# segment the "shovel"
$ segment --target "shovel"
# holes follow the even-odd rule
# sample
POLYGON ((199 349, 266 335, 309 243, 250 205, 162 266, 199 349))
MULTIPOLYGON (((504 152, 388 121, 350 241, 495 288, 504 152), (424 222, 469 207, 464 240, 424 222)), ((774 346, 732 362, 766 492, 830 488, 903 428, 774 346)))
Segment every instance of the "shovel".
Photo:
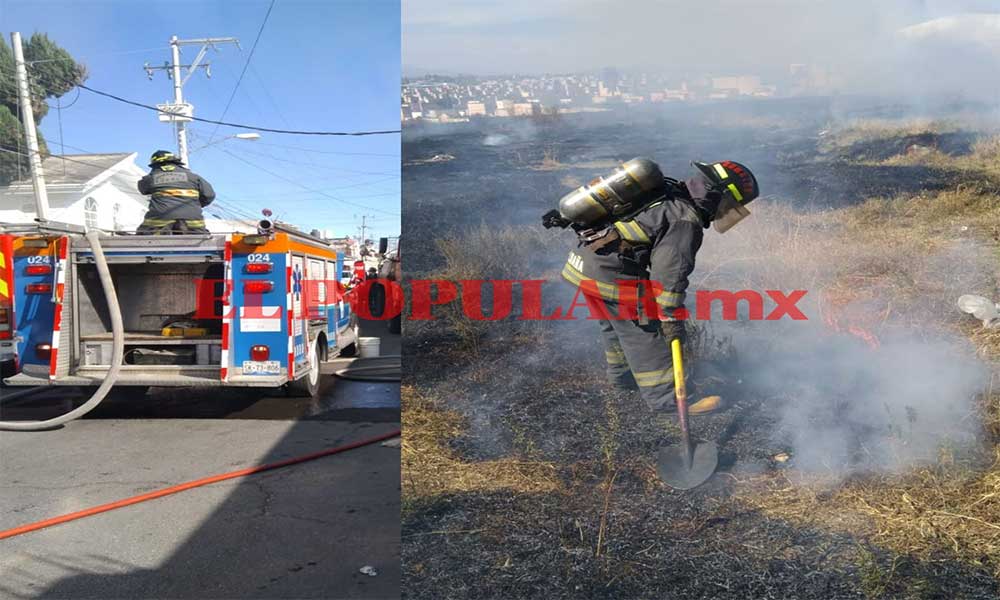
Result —
POLYGON ((677 408, 681 433, 681 444, 676 446, 664 446, 659 450, 657 467, 660 478, 668 485, 676 489, 685 490, 693 489, 707 481, 715 471, 718 463, 718 450, 716 444, 710 441, 695 442, 691 440, 688 423, 688 413, 684 372, 680 339, 673 339, 671 345, 677 408))

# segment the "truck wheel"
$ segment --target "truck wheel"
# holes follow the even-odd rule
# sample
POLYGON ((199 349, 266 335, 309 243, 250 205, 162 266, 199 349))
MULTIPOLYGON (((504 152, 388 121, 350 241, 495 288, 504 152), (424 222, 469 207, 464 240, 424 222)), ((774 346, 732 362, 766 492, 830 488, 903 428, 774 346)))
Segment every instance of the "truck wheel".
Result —
POLYGON ((319 341, 318 338, 312 344, 311 350, 308 354, 309 364, 309 372, 307 375, 287 384, 286 387, 286 394, 292 397, 306 397, 315 398, 319 396, 320 380, 320 363, 319 359, 320 355, 319 341))
POLYGON ((339 353, 339 357, 346 357, 348 358, 357 356, 358 352, 358 342, 360 335, 359 325, 355 322, 352 328, 354 333, 355 341, 341 349, 339 353))
POLYGON ((369 290, 369 310, 371 315, 376 318, 381 317, 385 309, 386 301, 386 288, 380 283, 373 283, 369 290))

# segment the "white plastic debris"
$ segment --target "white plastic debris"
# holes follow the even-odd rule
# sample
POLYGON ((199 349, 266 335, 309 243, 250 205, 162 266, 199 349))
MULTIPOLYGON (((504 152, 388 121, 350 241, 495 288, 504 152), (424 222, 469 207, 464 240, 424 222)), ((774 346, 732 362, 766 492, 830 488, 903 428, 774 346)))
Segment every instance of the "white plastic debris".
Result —
POLYGON ((997 327, 1000 323, 995 322, 1000 318, 1000 313, 998 313, 999 305, 984 297, 970 294, 960 296, 957 302, 958 308, 964 312, 972 315, 983 322, 983 327, 997 327))
POLYGON ((377 570, 373 566, 367 565, 360 568, 360 572, 371 577, 374 577, 378 575, 377 570))

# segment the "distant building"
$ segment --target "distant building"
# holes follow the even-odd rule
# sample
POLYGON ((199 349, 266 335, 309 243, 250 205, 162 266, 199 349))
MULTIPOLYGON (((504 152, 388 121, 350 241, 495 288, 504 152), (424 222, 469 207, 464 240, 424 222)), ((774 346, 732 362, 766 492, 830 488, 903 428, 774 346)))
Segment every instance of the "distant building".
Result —
POLYGON ((740 95, 752 95, 757 89, 761 87, 761 79, 757 76, 734 76, 732 77, 718 77, 712 78, 712 97, 717 94, 740 95))
POLYGON ((494 113, 496 117, 509 117, 514 115, 514 103, 509 100, 498 100, 496 102, 496 109, 494 113))
POLYGON ((467 113, 469 117, 480 116, 486 116, 486 106, 485 102, 479 101, 468 101, 467 104, 467 113))
MULTIPOLYGON (((134 231, 144 218, 148 205, 148 199, 137 191, 137 182, 147 171, 135 164, 137 153, 50 155, 42 161, 50 210, 48 220, 112 231, 134 231)), ((17 223, 32 223, 36 217, 36 211, 33 188, 30 178, 26 173, 23 178, 0 188, 0 222, 17 223)))
POLYGON ((540 103, 536 101, 530 102, 514 103, 513 107, 513 111, 514 116, 532 116, 541 114, 541 107, 540 103))

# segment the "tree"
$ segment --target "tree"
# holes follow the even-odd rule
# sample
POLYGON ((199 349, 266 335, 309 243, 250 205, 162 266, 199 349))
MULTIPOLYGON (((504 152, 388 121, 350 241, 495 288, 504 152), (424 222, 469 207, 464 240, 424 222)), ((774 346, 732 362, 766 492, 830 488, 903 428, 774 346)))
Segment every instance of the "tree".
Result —
MULTIPOLYGON (((87 78, 87 68, 73 59, 68 52, 50 40, 46 34, 35 32, 24 45, 24 56, 27 64, 31 102, 36 125, 45 117, 49 110, 48 99, 61 97, 87 78)), ((20 122, 13 50, 0 36, 0 149, 26 152, 23 127, 20 122)), ((22 175, 28 172, 28 157, 15 155, 8 152, 0 152, 0 185, 7 184, 18 176, 19 168, 22 175)), ((39 138, 39 150, 43 157, 49 154, 44 139, 39 138)))

